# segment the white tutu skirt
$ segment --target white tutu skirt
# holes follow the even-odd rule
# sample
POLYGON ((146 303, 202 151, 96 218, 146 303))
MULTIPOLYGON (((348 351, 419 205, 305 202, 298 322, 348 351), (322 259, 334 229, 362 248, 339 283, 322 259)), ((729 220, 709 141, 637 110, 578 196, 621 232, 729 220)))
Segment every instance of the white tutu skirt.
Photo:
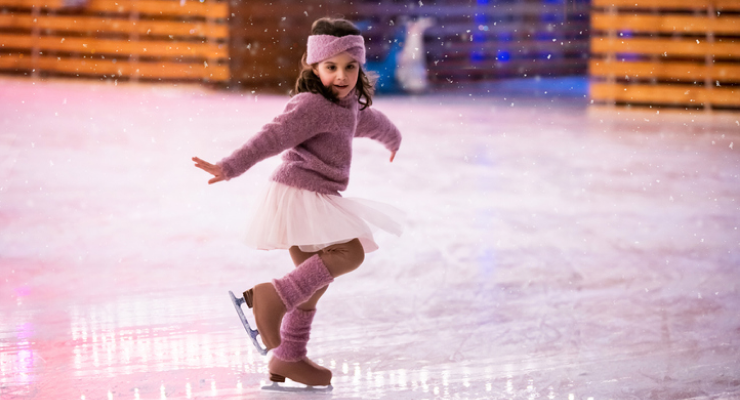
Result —
POLYGON ((402 233, 403 212, 392 206, 383 203, 357 198, 346 198, 334 195, 327 195, 297 188, 271 181, 261 201, 255 209, 247 233, 246 240, 248 245, 257 249, 269 250, 274 249, 286 249, 297 245, 303 252, 316 252, 330 245, 349 242, 355 238, 359 239, 366 253, 377 250, 378 246, 374 239, 374 234, 380 230, 398 235, 402 233))

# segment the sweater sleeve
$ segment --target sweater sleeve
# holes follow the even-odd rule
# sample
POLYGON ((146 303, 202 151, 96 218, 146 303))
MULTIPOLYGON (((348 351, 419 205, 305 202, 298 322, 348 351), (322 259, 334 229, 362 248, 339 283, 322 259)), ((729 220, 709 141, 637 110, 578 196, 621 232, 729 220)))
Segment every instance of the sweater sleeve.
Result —
POLYGON ((384 114, 377 110, 368 108, 359 112, 360 115, 358 125, 355 133, 355 137, 367 137, 380 142, 390 151, 397 151, 400 147, 402 138, 399 130, 384 114))
POLYGON ((287 149, 292 148, 309 139, 319 133, 317 123, 321 115, 320 105, 314 95, 306 93, 294 96, 288 103, 283 113, 274 118, 273 121, 263 126, 261 130, 249 139, 243 146, 236 150, 229 156, 217 163, 223 170, 227 180, 239 176, 260 161, 278 154, 287 149))

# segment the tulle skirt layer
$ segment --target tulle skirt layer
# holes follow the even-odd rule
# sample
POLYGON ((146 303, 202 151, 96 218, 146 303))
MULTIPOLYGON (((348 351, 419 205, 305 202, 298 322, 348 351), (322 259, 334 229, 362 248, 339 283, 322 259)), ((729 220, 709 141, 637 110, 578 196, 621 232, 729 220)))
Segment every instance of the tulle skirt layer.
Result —
POLYGON ((257 249, 286 249, 297 245, 303 252, 315 252, 331 245, 348 242, 356 238, 359 239, 366 253, 378 250, 373 234, 381 230, 397 235, 401 235, 402 229, 403 212, 387 204, 359 198, 346 198, 334 195, 327 195, 286 185, 276 182, 270 182, 260 202, 254 211, 247 233, 247 244, 257 249))

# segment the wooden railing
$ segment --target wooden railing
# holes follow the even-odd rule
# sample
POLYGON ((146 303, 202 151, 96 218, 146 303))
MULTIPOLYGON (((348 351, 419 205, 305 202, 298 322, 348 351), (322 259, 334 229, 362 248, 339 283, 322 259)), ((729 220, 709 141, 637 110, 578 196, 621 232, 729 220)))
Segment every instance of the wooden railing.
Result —
POLYGON ((68 6, 61 0, 0 0, 0 72, 37 76, 46 75, 62 75, 153 80, 179 80, 226 81, 230 78, 228 62, 228 4, 224 2, 165 0, 91 0, 80 6, 68 6))
POLYGON ((593 0, 591 50, 593 55, 589 67, 592 79, 590 96, 595 103, 673 106, 710 109, 719 108, 740 108, 740 18, 740 1, 734 0, 593 0))

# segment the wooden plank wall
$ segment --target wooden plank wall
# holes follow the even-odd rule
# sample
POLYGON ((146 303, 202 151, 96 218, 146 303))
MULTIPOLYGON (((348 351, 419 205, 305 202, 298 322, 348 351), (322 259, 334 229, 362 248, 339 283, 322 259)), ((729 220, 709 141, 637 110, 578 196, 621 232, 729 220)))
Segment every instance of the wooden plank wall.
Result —
POLYGON ((353 11, 346 2, 334 1, 306 0, 299 2, 292 0, 275 0, 268 3, 232 0, 230 4, 231 21, 229 26, 232 81, 232 85, 250 89, 261 88, 273 91, 286 92, 292 89, 299 72, 301 58, 306 49, 306 42, 313 21, 324 16, 342 16, 353 19, 349 14, 353 11))
POLYGON ((740 0, 594 0, 591 23, 593 36, 591 40, 592 56, 589 66, 591 78, 591 97, 595 104, 642 105, 713 109, 740 109, 740 14, 740 0))
POLYGON ((475 83, 503 78, 586 74, 588 63, 590 5, 588 0, 436 0, 397 1, 385 0, 324 1, 304 0, 299 2, 280 0, 259 4, 231 0, 231 66, 234 84, 250 87, 274 87, 283 92, 291 89, 295 81, 311 24, 315 19, 325 16, 342 16, 358 24, 366 38, 369 62, 380 63, 404 40, 401 30, 405 21, 432 16, 437 23, 425 33, 426 58, 431 84, 439 86, 462 83, 475 83))
POLYGON ((0 0, 0 73, 16 74, 36 77, 57 75, 114 79, 228 81, 230 77, 228 62, 228 4, 224 2, 183 0, 90 0, 83 4, 75 4, 69 0, 0 0))

